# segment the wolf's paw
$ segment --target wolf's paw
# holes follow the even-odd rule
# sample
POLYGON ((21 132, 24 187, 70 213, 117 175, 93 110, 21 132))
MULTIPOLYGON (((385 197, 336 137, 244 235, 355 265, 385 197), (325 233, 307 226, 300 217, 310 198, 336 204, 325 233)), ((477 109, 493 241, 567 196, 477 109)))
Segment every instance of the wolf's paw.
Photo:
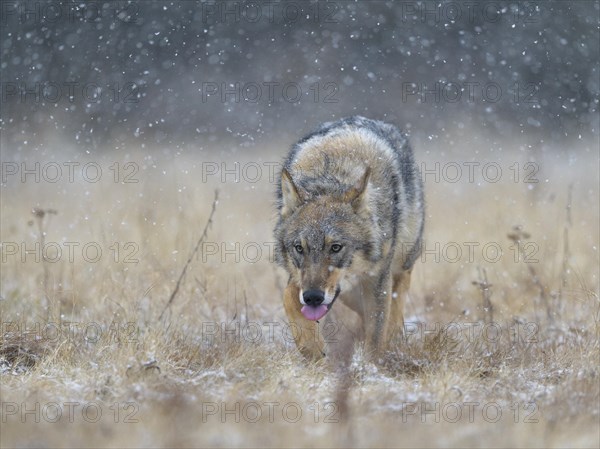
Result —
POLYGON ((299 348, 300 352, 304 357, 306 359, 312 361, 317 361, 322 359, 326 356, 325 352, 321 349, 316 347, 303 347, 299 348))

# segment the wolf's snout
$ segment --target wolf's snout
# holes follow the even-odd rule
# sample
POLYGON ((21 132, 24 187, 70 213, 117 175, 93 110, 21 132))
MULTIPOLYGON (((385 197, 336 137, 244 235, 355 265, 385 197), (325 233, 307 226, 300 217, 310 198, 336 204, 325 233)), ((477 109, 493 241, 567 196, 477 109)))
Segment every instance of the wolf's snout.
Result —
POLYGON ((312 289, 303 292, 303 298, 306 305, 315 307, 322 304, 324 300, 324 292, 320 290, 312 289))
POLYGON ((324 292, 316 289, 310 289, 302 293, 302 300, 305 305, 300 309, 305 318, 312 321, 316 321, 322 318, 329 310, 328 306, 322 304, 325 298, 324 292))

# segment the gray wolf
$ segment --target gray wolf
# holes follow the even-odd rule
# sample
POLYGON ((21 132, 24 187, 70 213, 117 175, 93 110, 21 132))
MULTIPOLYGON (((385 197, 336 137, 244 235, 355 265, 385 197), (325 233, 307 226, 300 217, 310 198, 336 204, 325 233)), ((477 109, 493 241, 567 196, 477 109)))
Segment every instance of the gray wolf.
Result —
POLYGON ((278 220, 275 229, 275 260, 289 272, 289 281, 284 293, 284 306, 298 350, 308 358, 321 358, 324 354, 324 341, 317 328, 318 321, 326 315, 338 298, 361 317, 367 354, 379 354, 403 327, 403 307, 409 286, 412 267, 420 252, 424 223, 424 198, 421 177, 406 136, 394 125, 358 116, 324 124, 295 144, 284 161, 277 187, 278 220))

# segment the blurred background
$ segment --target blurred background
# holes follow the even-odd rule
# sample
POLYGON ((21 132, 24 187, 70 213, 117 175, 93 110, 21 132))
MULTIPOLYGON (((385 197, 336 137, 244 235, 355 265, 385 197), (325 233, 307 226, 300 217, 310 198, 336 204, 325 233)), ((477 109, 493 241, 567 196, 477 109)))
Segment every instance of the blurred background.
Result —
POLYGON ((421 139, 444 139, 447 132, 474 129, 492 139, 519 135, 530 144, 587 136, 598 140, 599 44, 599 3, 595 1, 495 1, 489 2, 453 1, 273 1, 2 1, 1 55, 2 97, 1 125, 3 149, 24 149, 56 139, 88 151, 118 147, 125 142, 173 148, 189 144, 198 147, 218 139, 249 147, 275 139, 296 138, 322 121, 356 113, 394 122, 421 139))

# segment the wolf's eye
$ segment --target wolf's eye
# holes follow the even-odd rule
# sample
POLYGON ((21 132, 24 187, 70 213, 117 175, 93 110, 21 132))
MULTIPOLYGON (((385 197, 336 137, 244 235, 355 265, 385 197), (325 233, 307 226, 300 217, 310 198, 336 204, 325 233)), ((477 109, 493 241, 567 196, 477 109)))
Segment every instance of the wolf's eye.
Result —
POLYGON ((294 247, 297 253, 301 254, 302 252, 303 254, 303 247, 299 244, 295 245, 294 247))
POLYGON ((342 245, 340 244, 334 244, 332 245, 331 246, 331 252, 336 253, 342 250, 342 245))

